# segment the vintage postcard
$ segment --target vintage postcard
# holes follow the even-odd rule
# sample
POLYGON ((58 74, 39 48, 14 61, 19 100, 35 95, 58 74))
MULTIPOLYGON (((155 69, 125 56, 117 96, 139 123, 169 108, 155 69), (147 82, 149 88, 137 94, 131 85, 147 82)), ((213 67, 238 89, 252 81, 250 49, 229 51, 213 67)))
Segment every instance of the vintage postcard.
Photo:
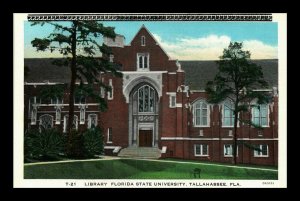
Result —
POLYGON ((14 187, 37 188, 217 188, 287 188, 286 76, 287 68, 287 14, 201 14, 197 13, 183 14, 92 14, 14 14, 14 187))

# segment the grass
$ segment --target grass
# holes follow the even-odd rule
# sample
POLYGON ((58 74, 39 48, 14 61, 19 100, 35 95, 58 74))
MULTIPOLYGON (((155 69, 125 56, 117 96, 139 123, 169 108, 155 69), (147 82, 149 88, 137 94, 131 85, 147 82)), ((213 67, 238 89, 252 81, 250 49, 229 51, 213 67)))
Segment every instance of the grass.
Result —
MULTIPOLYGON (((215 162, 207 161, 191 160, 183 159, 185 160, 173 158, 166 158, 162 159, 159 159, 163 161, 164 160, 170 161, 183 162, 199 163, 206 164, 214 164, 219 165, 234 166, 233 164, 229 163, 225 163, 215 162)), ((247 167, 260 168, 265 169, 278 170, 278 167, 274 166, 266 165, 262 165, 246 164, 237 164, 237 166, 242 167, 247 167)))
POLYGON ((244 168, 224 167, 210 165, 196 164, 185 164, 173 162, 150 161, 127 159, 122 159, 118 160, 106 160, 62 163, 31 165, 25 165, 24 170, 24 178, 27 179, 194 179, 193 172, 194 168, 201 168, 201 179, 247 179, 258 180, 262 179, 267 180, 276 180, 278 177, 278 171, 260 170, 256 170, 244 168))

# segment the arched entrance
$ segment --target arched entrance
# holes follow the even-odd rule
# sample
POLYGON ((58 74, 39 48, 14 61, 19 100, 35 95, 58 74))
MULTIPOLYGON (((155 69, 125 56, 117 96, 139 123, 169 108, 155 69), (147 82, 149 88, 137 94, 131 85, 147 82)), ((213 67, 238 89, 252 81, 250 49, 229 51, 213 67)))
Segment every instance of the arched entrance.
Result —
POLYGON ((150 84, 146 82, 143 82, 136 85, 132 90, 129 95, 129 146, 150 147, 158 147, 158 128, 159 100, 157 92, 154 87, 150 84))

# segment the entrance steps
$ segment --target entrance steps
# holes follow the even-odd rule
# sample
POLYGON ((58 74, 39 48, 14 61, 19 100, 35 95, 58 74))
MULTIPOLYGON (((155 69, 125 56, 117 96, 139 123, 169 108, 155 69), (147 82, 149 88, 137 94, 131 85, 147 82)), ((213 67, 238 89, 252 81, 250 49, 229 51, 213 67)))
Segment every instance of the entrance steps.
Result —
POLYGON ((146 158, 157 159, 161 157, 161 150, 156 147, 137 147, 131 146, 133 147, 129 147, 122 149, 118 155, 119 157, 136 158, 146 158))

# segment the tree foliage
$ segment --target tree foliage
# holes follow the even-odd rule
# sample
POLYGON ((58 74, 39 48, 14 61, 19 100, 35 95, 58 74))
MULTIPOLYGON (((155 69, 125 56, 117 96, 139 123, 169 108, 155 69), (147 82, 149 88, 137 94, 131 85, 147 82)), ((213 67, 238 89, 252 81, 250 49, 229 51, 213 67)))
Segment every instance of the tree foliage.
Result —
POLYGON ((105 73, 109 72, 114 76, 120 77, 123 75, 114 68, 114 64, 109 61, 109 55, 113 53, 110 48, 104 44, 99 44, 100 39, 99 38, 104 36, 106 37, 115 38, 116 35, 113 27, 106 27, 96 21, 73 21, 61 23, 49 21, 42 22, 33 22, 32 25, 40 25, 42 26, 46 24, 54 26, 54 31, 45 38, 36 38, 31 42, 32 46, 36 48, 37 51, 48 51, 52 52, 57 51, 61 54, 63 58, 57 59, 52 63, 61 66, 69 66, 71 70, 71 74, 69 86, 69 112, 68 133, 71 133, 72 125, 69 123, 73 121, 74 115, 74 95, 76 86, 75 84, 76 80, 80 82, 81 90, 85 90, 88 95, 95 98, 99 101, 100 109, 104 110, 107 106, 104 99, 96 97, 97 92, 94 91, 92 85, 96 83, 108 90, 108 86, 101 82, 101 73, 105 73), (90 87, 82 87, 83 83, 87 82, 90 87))
POLYGON ((233 104, 233 108, 232 108, 234 116, 234 148, 233 152, 234 158, 234 162, 236 165, 237 136, 237 122, 239 121, 245 124, 248 124, 261 129, 261 126, 255 124, 249 119, 243 119, 239 117, 239 113, 250 111, 252 107, 259 107, 259 104, 268 103, 271 99, 269 92, 258 91, 255 89, 266 89, 268 85, 264 78, 261 66, 251 62, 250 57, 251 55, 249 51, 242 50, 244 44, 236 42, 230 42, 228 48, 224 49, 223 54, 217 62, 218 66, 218 72, 213 80, 208 82, 206 86, 206 91, 208 94, 208 102, 213 103, 219 103, 226 100, 230 100, 233 104))

